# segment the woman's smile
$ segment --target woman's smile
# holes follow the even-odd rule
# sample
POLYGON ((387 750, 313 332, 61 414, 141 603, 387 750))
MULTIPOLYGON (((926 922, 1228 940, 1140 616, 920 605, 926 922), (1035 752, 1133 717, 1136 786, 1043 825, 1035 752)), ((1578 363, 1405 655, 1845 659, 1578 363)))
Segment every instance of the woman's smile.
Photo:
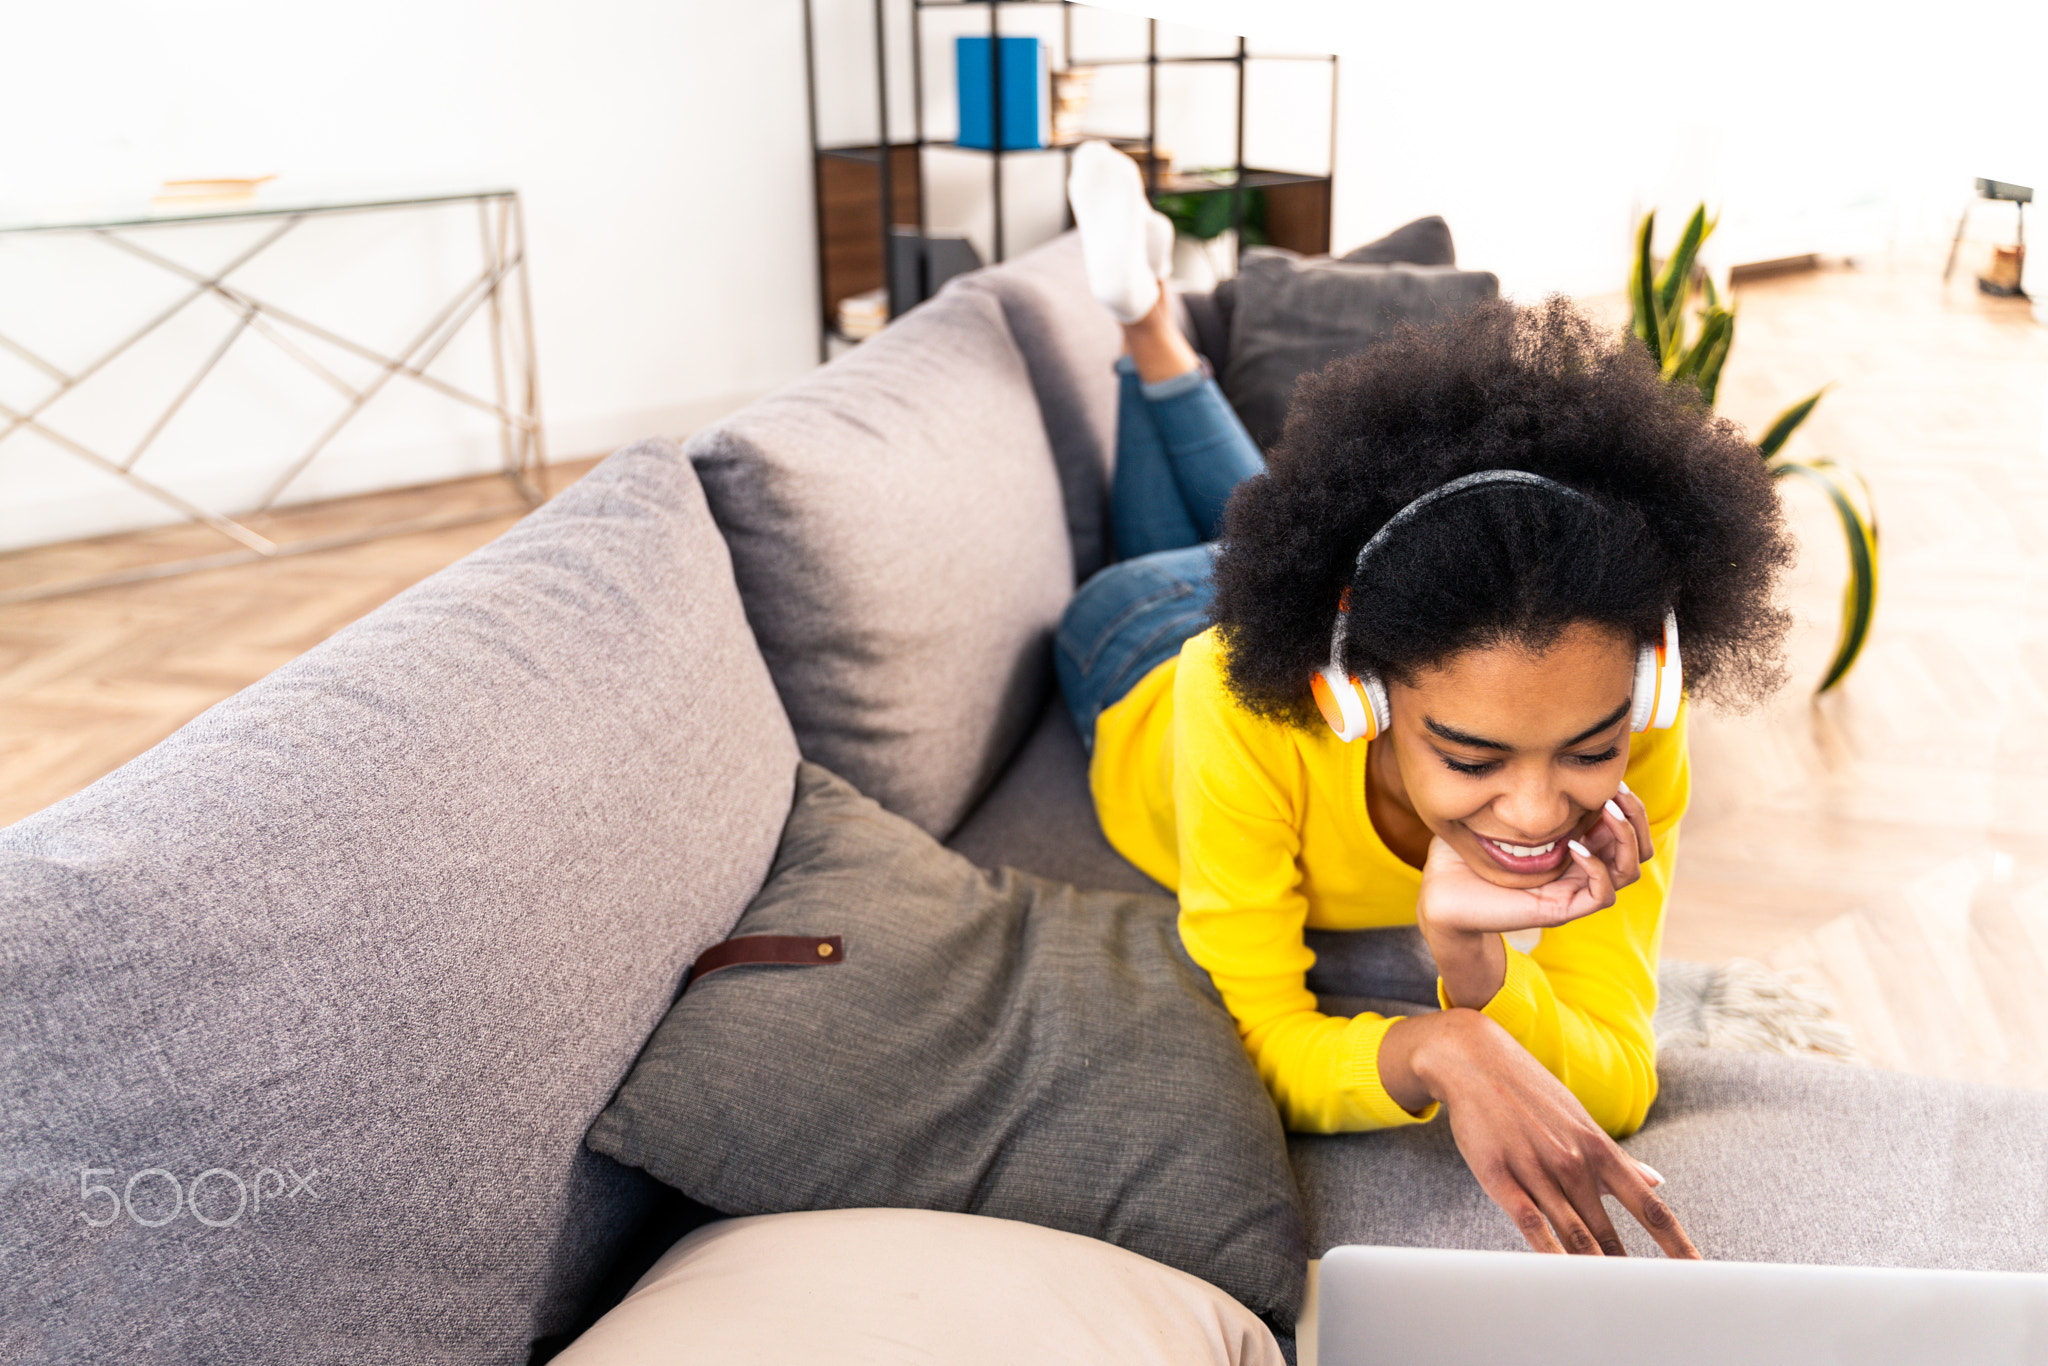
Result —
POLYGON ((1559 836, 1537 845, 1525 845, 1497 839, 1474 832, 1475 841, 1480 849, 1495 861, 1504 871, 1524 875, 1557 871, 1567 860, 1566 836, 1559 836))

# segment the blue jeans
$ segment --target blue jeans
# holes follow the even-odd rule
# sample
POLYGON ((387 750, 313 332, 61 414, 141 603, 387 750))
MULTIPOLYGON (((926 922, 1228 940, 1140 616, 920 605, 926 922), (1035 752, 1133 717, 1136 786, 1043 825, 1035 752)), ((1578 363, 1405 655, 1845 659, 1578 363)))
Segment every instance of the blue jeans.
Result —
POLYGON ((1112 493, 1112 529, 1121 559, 1089 578, 1066 608, 1056 636, 1055 664, 1063 693, 1085 745, 1092 751, 1096 719, 1157 665, 1178 654, 1183 642, 1207 628, 1212 593, 1211 570, 1224 507, 1239 482, 1265 469, 1258 450, 1213 379, 1201 369, 1154 384, 1142 384, 1129 357, 1121 357, 1116 461, 1112 493))

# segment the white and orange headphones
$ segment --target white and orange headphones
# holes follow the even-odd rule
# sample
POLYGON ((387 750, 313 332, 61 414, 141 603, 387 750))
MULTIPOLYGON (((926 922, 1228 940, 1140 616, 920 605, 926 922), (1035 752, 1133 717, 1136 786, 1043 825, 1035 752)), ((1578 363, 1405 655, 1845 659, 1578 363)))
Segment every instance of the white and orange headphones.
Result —
MULTIPOLYGON (((1348 623, 1349 588, 1341 596, 1331 641, 1330 662, 1311 679, 1311 690, 1322 714, 1342 741, 1372 740, 1389 729, 1391 719, 1385 682, 1373 671, 1352 677, 1343 671, 1342 654, 1348 623)), ((1666 609, 1662 641, 1640 647, 1635 674, 1630 723, 1632 732, 1668 728, 1675 722, 1682 690, 1682 672, 1675 612, 1666 609)), ((1544 488, 1597 507, 1585 493, 1542 476, 1521 470, 1495 469, 1468 474, 1421 495, 1394 514, 1359 551, 1351 578, 1356 581, 1373 552, 1394 531, 1429 505, 1471 489, 1509 484, 1544 488)))

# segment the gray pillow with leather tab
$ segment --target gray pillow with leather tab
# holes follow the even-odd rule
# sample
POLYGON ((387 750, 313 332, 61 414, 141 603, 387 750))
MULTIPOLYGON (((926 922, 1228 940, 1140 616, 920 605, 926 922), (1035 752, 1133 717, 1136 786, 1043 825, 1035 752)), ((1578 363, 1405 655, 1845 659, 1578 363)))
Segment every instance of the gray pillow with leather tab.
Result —
POLYGON ((1305 1286, 1305 1224, 1278 1117, 1206 975, 1180 949, 1171 898, 1083 890, 1009 870, 984 872, 819 767, 806 763, 770 876, 727 942, 771 936, 844 943, 831 956, 732 966, 691 981, 587 1136, 590 1148, 644 1170, 713 1208, 735 1216, 860 1206, 918 1208, 1009 1218, 1103 1239, 1205 1279, 1290 1331, 1305 1286))

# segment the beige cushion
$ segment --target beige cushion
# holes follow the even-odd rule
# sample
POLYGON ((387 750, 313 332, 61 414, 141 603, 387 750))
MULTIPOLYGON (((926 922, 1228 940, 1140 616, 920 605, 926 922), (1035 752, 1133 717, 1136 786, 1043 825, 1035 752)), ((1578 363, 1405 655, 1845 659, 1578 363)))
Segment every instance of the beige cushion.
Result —
POLYGON ((971 1215, 908 1210, 848 1209, 739 1218, 712 1224, 679 1241, 611 1312, 555 1359, 558 1366, 609 1366, 702 1363, 808 1366, 916 1362, 1039 1365, 1052 1362, 1125 1366, 1279 1366, 1283 1359, 1273 1335, 1243 1306, 1200 1279, 1094 1239, 1022 1223, 971 1215))

